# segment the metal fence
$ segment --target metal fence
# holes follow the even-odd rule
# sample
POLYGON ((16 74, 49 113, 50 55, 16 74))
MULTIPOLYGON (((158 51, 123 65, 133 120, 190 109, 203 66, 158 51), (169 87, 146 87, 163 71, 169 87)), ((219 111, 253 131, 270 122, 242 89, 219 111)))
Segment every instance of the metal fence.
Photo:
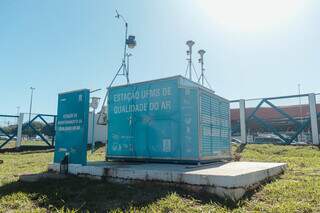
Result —
POLYGON ((319 145, 319 132, 318 128, 320 113, 320 105, 316 105, 316 94, 300 94, 302 95, 297 95, 274 97, 231 101, 231 110, 232 136, 237 140, 244 143, 266 143, 289 144, 297 144, 301 145, 306 144, 310 144, 319 145))
POLYGON ((13 115, 5 115, 1 114, 0 117, 0 149, 10 142, 11 141, 16 140, 18 123, 19 116, 13 115))
POLYGON ((46 145, 50 147, 54 147, 55 135, 55 127, 56 115, 42 114, 31 114, 30 116, 26 113, 21 113, 18 115, 0 115, 1 120, 2 118, 2 124, 0 121, 0 149, 5 147, 8 144, 15 141, 15 147, 18 148, 24 145, 21 142, 30 140, 34 141, 34 140, 42 142, 46 145), (16 122, 6 122, 10 119, 16 122))

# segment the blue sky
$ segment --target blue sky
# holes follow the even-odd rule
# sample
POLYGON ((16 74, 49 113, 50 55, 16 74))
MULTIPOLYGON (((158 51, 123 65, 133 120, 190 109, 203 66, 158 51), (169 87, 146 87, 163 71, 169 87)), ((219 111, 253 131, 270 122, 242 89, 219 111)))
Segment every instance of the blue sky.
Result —
MULTIPOLYGON (((115 18, 115 8, 129 21, 129 33, 135 35, 138 43, 137 47, 131 51, 133 56, 130 62, 131 81, 136 82, 181 74, 184 75, 186 67, 186 40, 191 39, 195 41, 195 52, 202 47, 206 50, 205 59, 206 75, 217 94, 230 99, 262 97, 296 94, 298 82, 302 85, 302 93, 320 92, 319 80, 320 26, 320 1, 272 0, 264 1, 242 0, 233 1, 197 0, 164 0, 158 1, 144 0, 110 1, 102 0, 57 0, 53 1, 33 0, 26 1, 12 0, 2 0, 0 4, 0 82, 1 95, 0 114, 15 114, 17 105, 21 107, 20 111, 27 112, 29 104, 30 86, 35 87, 33 112, 56 113, 57 93, 82 88, 104 88, 109 84, 121 62, 124 27, 120 21, 115 18)), ((194 65, 199 71, 198 55, 194 54, 194 65)), ((118 79, 117 84, 124 83, 124 79, 118 79)), ((96 95, 104 95, 105 90, 96 95)))

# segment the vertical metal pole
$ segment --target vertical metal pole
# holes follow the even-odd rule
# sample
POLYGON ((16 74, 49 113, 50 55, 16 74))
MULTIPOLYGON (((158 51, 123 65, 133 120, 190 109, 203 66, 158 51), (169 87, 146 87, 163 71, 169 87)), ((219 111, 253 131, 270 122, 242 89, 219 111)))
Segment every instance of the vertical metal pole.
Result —
POLYGON ((57 130, 56 126, 57 122, 56 123, 57 118, 55 115, 53 121, 54 135, 52 137, 52 143, 51 143, 53 147, 55 144, 55 140, 56 128, 57 130))
MULTIPOLYGON (((302 126, 303 121, 302 114, 302 106, 301 95, 300 97, 301 93, 301 86, 302 85, 298 84, 298 88, 299 102, 299 115, 300 119, 299 119, 302 126)), ((299 136, 300 136, 300 141, 302 141, 303 132, 303 130, 299 136)))
POLYGON ((94 153, 95 149, 94 133, 95 119, 95 110, 93 107, 92 116, 92 136, 91 134, 92 138, 91 141, 92 139, 91 149, 91 153, 94 153))
POLYGON ((202 54, 200 58, 201 70, 201 76, 200 74, 201 84, 203 87, 204 83, 204 76, 203 61, 203 56, 202 54))
POLYGON ((129 77, 129 60, 130 54, 127 54, 127 65, 126 72, 127 84, 131 83, 130 82, 129 79, 128 75, 129 77))
POLYGON ((125 26, 125 45, 124 50, 123 65, 123 73, 126 77, 127 81, 127 84, 129 84, 129 74, 126 67, 126 63, 127 51, 127 38, 128 28, 128 24, 126 21, 125 26))
MULTIPOLYGON (((199 83, 201 79, 201 85, 204 86, 204 79, 205 81, 204 76, 204 69, 205 71, 204 66, 204 58, 205 50, 201 49, 197 52, 201 55, 200 56, 199 62, 201 65, 201 71, 200 78, 198 79, 198 83, 199 83)), ((209 87, 211 86, 209 85, 208 85, 209 87)))
POLYGON ((202 74, 201 72, 202 80, 202 84, 204 87, 204 75, 203 62, 203 57, 202 59, 201 66, 201 70, 202 74))
POLYGON ((311 126, 312 136, 312 140, 314 145, 319 145, 319 139, 318 128, 317 117, 316 102, 316 98, 314 93, 310 94, 309 93, 308 99, 309 97, 309 102, 310 116, 311 126))
POLYGON ((245 105, 245 101, 246 100, 242 99, 239 102, 240 111, 239 109, 240 114, 240 125, 241 139, 242 143, 247 143, 247 139, 246 126, 246 120, 245 105))
POLYGON ((126 72, 127 84, 129 84, 130 83, 129 78, 129 67, 130 57, 133 55, 131 53, 127 53, 126 56, 127 60, 127 64, 126 67, 127 65, 126 72))
POLYGON ((189 46, 189 79, 192 80, 192 48, 193 47, 189 46))
POLYGON ((30 87, 31 91, 30 103, 29 112, 29 122, 30 124, 31 116, 32 109, 33 95, 33 90, 36 88, 30 87))
POLYGON ((23 120, 24 114, 22 113, 20 113, 18 118, 17 127, 17 135, 16 148, 19 148, 21 146, 22 136, 22 132, 23 120))

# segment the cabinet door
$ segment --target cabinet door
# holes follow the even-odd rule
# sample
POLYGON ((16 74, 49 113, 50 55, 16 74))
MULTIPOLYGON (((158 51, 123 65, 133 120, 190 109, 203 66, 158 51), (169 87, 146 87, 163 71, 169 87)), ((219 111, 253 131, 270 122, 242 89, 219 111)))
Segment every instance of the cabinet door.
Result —
POLYGON ((177 122, 172 120, 151 120, 148 126, 147 135, 147 143, 146 150, 152 158, 165 159, 180 159, 181 150, 179 144, 178 136, 179 132, 177 122))
POLYGON ((108 130, 108 147, 107 151, 108 151, 107 155, 110 157, 115 156, 133 157, 134 155, 133 148, 134 137, 133 139, 132 118, 132 114, 122 114, 115 117, 110 117, 108 124, 109 125, 108 130))

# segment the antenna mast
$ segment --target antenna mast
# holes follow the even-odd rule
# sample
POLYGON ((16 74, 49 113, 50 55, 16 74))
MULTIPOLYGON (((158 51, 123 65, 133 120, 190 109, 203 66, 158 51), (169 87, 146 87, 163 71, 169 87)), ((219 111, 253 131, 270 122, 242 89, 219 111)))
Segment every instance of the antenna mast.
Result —
POLYGON ((198 78, 198 82, 199 84, 201 80, 201 85, 204 86, 204 79, 205 81, 204 73, 204 69, 205 71, 204 66, 204 62, 203 57, 206 51, 202 49, 197 52, 201 55, 200 56, 199 62, 201 66, 201 74, 199 80, 198 78))
POLYGON ((189 39, 186 43, 186 45, 187 45, 189 49, 187 51, 187 56, 189 56, 188 60, 187 58, 188 64, 187 70, 189 77, 189 79, 192 80, 192 67, 193 69, 192 65, 193 67, 192 60, 192 47, 195 43, 194 41, 190 40, 189 39))
POLYGON ((107 88, 107 91, 103 101, 102 107, 100 112, 98 120, 98 124, 106 124, 106 122, 100 122, 101 114, 106 114, 106 112, 103 112, 106 102, 108 95, 109 90, 115 81, 118 76, 125 76, 127 84, 131 83, 130 82, 129 77, 129 57, 133 56, 131 55, 133 54, 127 53, 127 47, 131 49, 133 49, 136 45, 136 43, 135 36, 131 35, 128 36, 128 24, 125 18, 120 14, 119 14, 117 10, 116 9, 116 14, 115 18, 120 19, 122 20, 125 26, 125 32, 124 51, 121 65, 119 68, 116 74, 107 88))
POLYGON ((212 88, 209 82, 206 78, 204 74, 205 69, 204 66, 204 55, 206 52, 206 51, 202 49, 201 48, 198 52, 200 56, 199 61, 199 62, 201 66, 201 72, 200 76, 198 80, 198 83, 201 83, 202 86, 205 86, 205 82, 209 88, 212 89, 212 88))

